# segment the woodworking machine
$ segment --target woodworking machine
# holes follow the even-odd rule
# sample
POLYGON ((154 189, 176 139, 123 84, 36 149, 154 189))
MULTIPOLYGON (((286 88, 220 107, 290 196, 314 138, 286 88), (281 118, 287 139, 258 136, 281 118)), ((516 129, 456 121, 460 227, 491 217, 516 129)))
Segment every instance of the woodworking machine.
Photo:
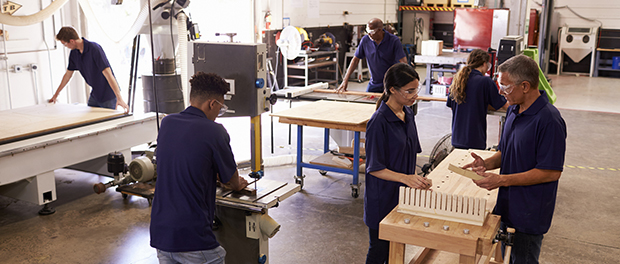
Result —
POLYGON ((197 72, 214 73, 222 76, 229 85, 229 91, 225 96, 225 104, 230 108, 223 117, 244 116, 251 116, 251 171, 249 175, 253 180, 249 186, 255 188, 255 193, 237 193, 218 187, 216 198, 216 220, 214 224, 214 232, 218 241, 227 250, 226 263, 269 263, 268 254, 268 239, 274 236, 280 228, 279 224, 268 215, 268 209, 277 206, 282 201, 300 190, 300 185, 279 182, 263 178, 262 150, 261 145, 261 114, 270 110, 278 99, 265 84, 267 76, 266 45, 259 43, 246 44, 242 43, 191 42, 188 51, 189 62, 188 71, 191 75, 197 72))

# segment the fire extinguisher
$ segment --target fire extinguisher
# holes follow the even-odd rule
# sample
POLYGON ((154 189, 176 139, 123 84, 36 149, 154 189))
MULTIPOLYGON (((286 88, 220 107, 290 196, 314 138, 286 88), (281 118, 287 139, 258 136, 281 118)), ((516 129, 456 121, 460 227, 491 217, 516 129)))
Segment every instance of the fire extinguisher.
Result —
POLYGON ((265 19, 264 17, 265 23, 265 27, 266 29, 270 29, 270 27, 272 20, 272 16, 270 12, 271 11, 267 11, 265 15, 265 19))

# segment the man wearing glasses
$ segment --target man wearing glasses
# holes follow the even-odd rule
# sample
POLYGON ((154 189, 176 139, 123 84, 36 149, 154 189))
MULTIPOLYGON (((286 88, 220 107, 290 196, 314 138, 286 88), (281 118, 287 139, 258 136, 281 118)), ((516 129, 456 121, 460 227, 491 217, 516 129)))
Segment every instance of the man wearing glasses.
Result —
POLYGON ((367 89, 367 92, 383 93, 383 79, 386 72, 391 66, 399 62, 407 63, 406 55, 403 50, 402 45, 398 37, 386 31, 383 27, 383 22, 377 18, 373 18, 368 23, 366 29, 367 35, 362 38, 353 58, 349 66, 341 84, 336 91, 343 92, 347 90, 348 85, 348 81, 355 68, 357 67, 360 60, 366 58, 371 76, 367 89))
POLYGON ((199 72, 191 77, 190 106, 180 113, 168 115, 163 119, 157 140, 157 181, 152 208, 150 229, 151 246, 157 249, 157 255, 160 263, 224 263, 226 252, 217 241, 212 231, 212 224, 214 219, 216 182, 229 183, 232 189, 241 190, 247 186, 247 181, 238 174, 236 163, 230 145, 230 138, 225 128, 220 124, 214 122, 217 117, 222 115, 228 110, 224 102, 224 96, 228 91, 228 85, 223 78, 215 74, 199 72))
POLYGON ((519 55, 508 60, 499 66, 499 75, 500 93, 506 98, 509 105, 504 130, 499 145, 498 153, 484 160, 472 152, 475 161, 462 168, 471 168, 485 178, 474 182, 480 187, 490 190, 499 188, 497 202, 493 213, 501 216, 501 228, 512 227, 516 229, 511 256, 512 263, 538 263, 543 236, 550 227, 555 206, 558 184, 563 168, 566 146, 566 125, 558 110, 549 101, 545 92, 538 89, 539 68, 535 61, 524 55, 519 55), (489 173, 485 171, 500 168, 500 174, 489 173))

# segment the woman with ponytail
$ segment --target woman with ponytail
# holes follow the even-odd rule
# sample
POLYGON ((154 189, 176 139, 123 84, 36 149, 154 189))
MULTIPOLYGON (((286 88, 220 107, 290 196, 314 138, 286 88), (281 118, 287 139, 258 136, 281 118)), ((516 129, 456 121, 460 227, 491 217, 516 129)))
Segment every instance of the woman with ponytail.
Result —
POLYGON ((491 78, 483 75, 491 68, 490 55, 482 49, 474 49, 468 57, 466 66, 462 67, 456 75, 449 90, 449 94, 446 105, 452 109, 452 144, 455 148, 466 149, 485 149, 487 138, 487 121, 486 123, 487 110, 496 110, 501 109, 506 110, 508 106, 505 99, 499 93, 496 85, 491 78))
POLYGON ((370 243, 366 263, 384 263, 388 260, 389 248, 389 242, 378 238, 379 222, 398 204, 399 186, 408 186, 413 188, 426 189, 430 188, 431 184, 430 180, 415 174, 416 166, 416 155, 421 152, 413 111, 410 107, 415 102, 419 89, 419 76, 412 66, 402 63, 398 63, 389 68, 384 77, 384 89, 383 94, 377 104, 377 109, 367 124, 365 145, 366 149, 366 169, 364 203, 364 221, 369 229, 370 243))

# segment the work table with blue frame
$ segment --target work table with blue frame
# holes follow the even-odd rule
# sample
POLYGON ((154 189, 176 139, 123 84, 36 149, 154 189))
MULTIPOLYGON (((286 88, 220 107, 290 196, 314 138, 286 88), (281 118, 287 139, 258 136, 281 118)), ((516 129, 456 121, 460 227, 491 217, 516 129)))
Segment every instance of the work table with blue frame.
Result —
MULTIPOLYGON (((278 112, 270 115, 279 118, 279 122, 298 126, 297 133, 297 160, 295 182, 303 187, 304 176, 302 172, 302 168, 307 168, 349 174, 353 176, 351 185, 353 197, 357 198, 359 194, 360 138, 360 132, 365 132, 366 128, 366 124, 375 111, 375 104, 347 102, 325 101, 317 101, 311 103, 278 112), (329 147, 329 133, 330 129, 338 129, 351 131, 355 132, 353 148, 353 153, 352 166, 343 166, 336 163, 329 165, 314 163, 311 160, 308 164, 302 161, 303 153, 303 126, 309 126, 323 128, 325 129, 324 140, 324 155, 331 155, 329 147)), ((316 159, 326 159, 322 156, 316 159)))

